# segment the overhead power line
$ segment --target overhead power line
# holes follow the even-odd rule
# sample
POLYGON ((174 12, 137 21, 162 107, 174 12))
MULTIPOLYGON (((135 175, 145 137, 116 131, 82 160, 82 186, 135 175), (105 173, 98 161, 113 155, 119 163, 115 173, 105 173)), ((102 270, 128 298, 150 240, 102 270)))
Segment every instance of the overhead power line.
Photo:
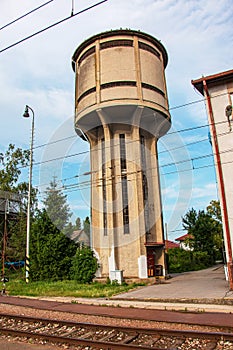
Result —
MULTIPOLYGON (((62 160, 73 157, 82 155, 87 154, 91 151, 88 150, 86 151, 78 152, 76 153, 64 156, 64 155, 53 158, 47 160, 36 162, 35 161, 34 166, 45 164, 50 162, 62 160)), ((203 142, 209 141, 209 139, 208 138, 204 138, 199 140, 195 141, 182 145, 158 152, 158 154, 160 154, 174 151, 188 146, 197 144, 203 142)), ((203 155, 199 157, 195 158, 190 158, 189 160, 193 161, 198 159, 212 156, 212 154, 207 154, 209 155, 203 155)), ((127 144, 128 144, 140 141, 138 140, 131 140, 133 141, 128 141, 127 144)), ((170 164, 161 165, 161 167, 173 165, 176 163, 168 163, 170 164)), ((225 132, 218 135, 220 137, 229 134, 225 132)), ((116 145, 106 146, 106 148, 119 146, 119 144, 114 144, 116 145)), ((62 140, 66 140, 68 138, 64 138, 64 139, 53 141, 55 142, 51 142, 54 143, 58 142, 62 140)), ((18 168, 22 169, 20 168, 26 168, 29 166, 25 165, 18 168)), ((182 160, 178 162, 187 162, 188 160, 182 160)), ((95 151, 99 151, 98 147, 95 151)), ((77 178, 77 175, 73 176, 77 178)), ((63 181, 67 179, 63 179, 62 181, 63 181)), ((221 153, 225 153, 225 150, 224 152, 221 153)), ((196 127, 199 128, 199 127, 200 126, 196 127)), ((187 129, 190 130, 190 129, 191 128, 187 129)), ((183 131, 185 130, 184 128, 183 131)), ((232 150, 227 150, 230 151, 232 150)))
MULTIPOLYGON (((163 135, 163 137, 168 136, 174 134, 190 131, 197 129, 202 129, 200 128, 208 127, 212 125, 211 123, 209 124, 205 124, 194 127, 177 130, 166 133, 168 134, 163 135)), ((78 136, 76 135, 72 135, 70 136, 52 141, 45 144, 35 146, 33 149, 35 149, 47 146, 51 144, 52 144, 68 140, 69 139, 75 138, 78 136)), ((199 99, 201 100, 197 100, 189 102, 188 103, 179 105, 169 108, 169 112, 170 111, 174 109, 182 108, 189 105, 197 103, 203 102, 206 100, 204 99, 199 99)), ((219 97, 229 93, 224 93, 222 94, 217 95, 213 97, 211 98, 214 98, 219 97)), ((215 125, 224 123, 228 123, 227 119, 226 121, 219 122, 215 123, 215 125)))
POLYGON ((8 23, 1 27, 0 26, 0 30, 2 30, 7 27, 13 24, 27 16, 36 11, 40 9, 45 6, 54 1, 55 0, 52 0, 48 1, 45 3, 37 7, 21 16, 8 23))
MULTIPOLYGON (((54 161, 62 160, 76 156, 87 154, 91 151, 88 150, 86 151, 79 152, 64 156, 58 156, 58 157, 34 163, 35 167, 37 165, 48 163, 54 161)), ((189 128, 181 130, 180 132, 189 131, 193 131, 193 130, 209 126, 209 124, 206 124, 206 125, 189 128)), ((127 142, 127 144, 129 144, 140 141, 137 138, 136 140, 132 140, 127 142)), ((119 146, 119 144, 115 144, 113 145, 107 146, 104 148, 112 148, 118 146, 119 146)), ((159 152, 159 154, 161 153, 173 151, 174 149, 175 148, 171 149, 170 149, 159 152)), ((189 144, 193 144, 198 143, 203 141, 198 140, 191 143, 189 144)), ((184 145, 178 147, 177 149, 182 147, 186 147, 185 143, 184 145)), ((101 149, 97 148, 93 151, 98 151, 101 149)), ((219 124, 221 123, 225 123, 228 121, 224 122, 226 121, 222 122, 219 122, 219 124)), ((23 166, 20 168, 25 168, 28 166, 23 166)), ((205 140, 207 141, 208 139, 206 138, 205 140)), ((177 130, 176 133, 178 133, 177 130)), ((226 134, 225 132, 224 135, 226 134)))
MULTIPOLYGON (((58 180, 62 185, 61 189, 66 191, 72 189, 72 190, 77 189, 85 189, 89 188, 94 185, 95 186, 102 186, 103 178, 106 182, 106 186, 110 185, 112 180, 116 184, 121 182, 115 182, 116 178, 121 178, 121 174, 117 175, 113 175, 106 177, 98 177, 92 180, 85 180, 77 183, 73 183, 65 185, 65 181, 69 179, 77 178, 81 178, 83 176, 90 175, 94 173, 98 173, 98 171, 92 171, 81 174, 73 176, 66 179, 58 180)), ((175 162, 154 167, 147 167, 145 170, 149 171, 154 169, 163 168, 169 166, 176 166, 177 164, 181 164, 185 163, 190 162, 192 163, 192 167, 187 169, 176 169, 172 171, 162 172, 161 175, 169 175, 177 173, 181 173, 206 168, 213 167, 215 166, 215 162, 206 165, 196 166, 193 165, 193 161, 195 161, 206 158, 213 157, 213 154, 207 154, 209 155, 204 155, 196 157, 175 162)), ((128 176, 127 182, 136 181, 136 179, 132 179, 131 176, 142 171, 143 170, 137 170, 135 171, 127 172, 127 178, 128 176)), ((233 148, 220 152, 223 154, 233 152, 233 148)), ((233 161, 226 161, 221 164, 228 164, 233 163, 233 161)), ((40 185, 39 183, 36 187, 41 187, 47 184, 40 185)), ((150 177, 157 177, 157 175, 153 175, 150 177)), ((43 192, 45 191, 41 191, 41 193, 43 192)))
POLYGON ((11 48, 29 39, 46 31, 68 20, 72 19, 77 16, 94 8, 108 1, 109 0, 103 0, 82 10, 61 20, 50 25, 20 40, 0 50, 0 53, 2 53, 11 48))

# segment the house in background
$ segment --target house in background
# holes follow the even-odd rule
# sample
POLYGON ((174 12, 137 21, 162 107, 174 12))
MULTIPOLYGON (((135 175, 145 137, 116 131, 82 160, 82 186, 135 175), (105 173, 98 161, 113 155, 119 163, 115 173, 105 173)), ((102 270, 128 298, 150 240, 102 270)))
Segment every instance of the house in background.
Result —
POLYGON ((187 250, 191 250, 193 249, 190 245, 190 241, 194 240, 193 239, 193 236, 190 234, 186 234, 184 235, 179 237, 174 240, 180 243, 178 244, 181 249, 187 250))
POLYGON ((79 243, 80 245, 84 245, 90 247, 90 234, 85 232, 85 230, 83 229, 79 230, 78 230, 71 232, 73 233, 69 235, 69 238, 75 242, 75 243, 79 243))
POLYGON ((176 248, 180 248, 180 245, 179 244, 169 240, 165 240, 165 248, 166 250, 176 248))

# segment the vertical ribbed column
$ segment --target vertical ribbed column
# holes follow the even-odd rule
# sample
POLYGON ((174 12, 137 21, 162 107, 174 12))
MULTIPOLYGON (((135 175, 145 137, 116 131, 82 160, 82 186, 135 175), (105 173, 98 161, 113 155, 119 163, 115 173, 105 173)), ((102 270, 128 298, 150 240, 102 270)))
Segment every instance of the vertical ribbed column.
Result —
POLYGON ((114 215, 113 190, 114 192, 113 183, 113 171, 114 151, 112 135, 110 128, 110 124, 108 120, 108 116, 106 114, 103 110, 99 109, 97 112, 101 121, 103 129, 105 150, 105 164, 102 164, 102 167, 105 167, 104 176, 105 176, 106 196, 104 208, 106 211, 107 230, 106 233, 108 244, 109 256, 108 254, 109 262, 109 272, 116 270, 115 253, 114 230, 114 215))
POLYGON ((98 141, 97 139, 92 139, 89 137, 90 146, 91 150, 90 155, 91 159, 91 180, 92 184, 91 189, 91 214, 92 236, 92 245, 99 254, 101 245, 102 247, 102 242, 101 240, 103 223, 102 216, 102 212, 103 208, 101 180, 102 175, 101 168, 98 164, 101 164, 101 152, 98 141))
POLYGON ((161 198, 160 187, 159 174, 157 154, 157 141, 155 137, 154 137, 147 140, 147 144, 149 149, 148 156, 148 186, 150 190, 148 194, 149 204, 150 221, 151 229, 151 236, 150 240, 154 242, 163 243, 164 240, 163 233, 161 198))

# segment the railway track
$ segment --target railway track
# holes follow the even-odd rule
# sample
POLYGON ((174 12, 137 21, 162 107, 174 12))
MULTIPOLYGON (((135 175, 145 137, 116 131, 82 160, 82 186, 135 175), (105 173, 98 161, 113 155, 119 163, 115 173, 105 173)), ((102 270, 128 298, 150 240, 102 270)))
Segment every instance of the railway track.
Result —
POLYGON ((168 349, 172 350, 205 349, 209 350, 218 349, 228 350, 233 349, 233 333, 229 332, 203 332, 186 330, 152 329, 110 326, 106 326, 95 324, 72 322, 39 318, 1 314, 0 317, 0 335, 8 335, 30 339, 32 338, 58 344, 66 344, 75 349, 155 349, 168 349))

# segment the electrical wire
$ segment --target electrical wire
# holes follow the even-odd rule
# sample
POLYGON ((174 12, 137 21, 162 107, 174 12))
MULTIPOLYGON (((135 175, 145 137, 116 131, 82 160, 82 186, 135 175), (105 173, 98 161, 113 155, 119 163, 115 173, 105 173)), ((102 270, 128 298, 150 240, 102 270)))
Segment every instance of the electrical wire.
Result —
MULTIPOLYGON (((94 185, 100 186, 99 184, 103 179, 103 177, 90 181, 91 180, 80 182, 82 183, 68 185, 61 188, 62 189, 66 191, 70 189, 72 186, 72 188, 81 189, 79 190, 90 188, 94 185), (82 187, 80 186, 85 186, 89 183, 88 187, 82 187)), ((182 170, 177 169, 173 171, 164 173, 161 173, 162 176, 178 173, 188 172, 205 168, 215 167, 217 163, 213 163, 211 164, 202 166, 194 167, 182 170)), ((230 161, 221 163, 224 165, 233 163, 233 161, 230 161)), ((129 176, 136 173, 138 173, 141 171, 135 171, 137 172, 133 172, 126 174, 129 176)), ((112 181, 114 179, 111 177, 107 178, 105 178, 106 181, 112 181)), ((129 183, 131 181, 136 181, 135 177, 134 179, 128 179, 129 183)), ((222 153, 225 153, 229 151, 233 151, 233 149, 229 149, 231 150, 226 150, 222 153)), ((147 168, 147 170, 151 170, 156 168, 154 167, 152 168, 147 168)), ((111 185, 111 182, 110 183, 106 183, 106 186, 111 185)), ((119 175, 115 177, 121 177, 121 175, 119 175)), ((155 176, 150 176, 153 177, 157 177, 157 175, 155 176)), ((174 165, 176 164, 175 162, 174 165)))
MULTIPOLYGON (((88 151, 79 152, 74 154, 59 157, 40 162, 37 162, 33 164, 35 165, 39 165, 53 161, 62 160, 75 156, 81 155, 89 153, 89 149, 88 151)), ((208 155, 204 155, 197 157, 166 164, 160 166, 160 168, 168 166, 172 166, 190 161, 194 162, 193 161, 213 156, 213 154, 206 154, 208 155)), ((177 147, 166 150, 159 152, 159 154, 167 152, 170 152, 175 150, 202 142, 207 141, 208 137, 203 139, 199 140, 177 147)), ((196 130, 202 128, 207 127, 212 124, 203 124, 205 125, 201 125, 189 128, 179 130, 166 134, 170 135, 174 133, 179 133, 183 132, 196 130)), ((76 137, 76 135, 72 136, 71 136, 53 141, 48 144, 52 144, 72 138, 76 137)), ((78 175, 68 178, 69 179, 82 176, 87 175, 85 172, 84 174, 78 175)), ((213 123, 216 124, 214 125, 227 123, 229 121, 222 121, 221 122, 213 123)), ((222 136, 227 135, 230 133, 228 132, 223 132, 225 133, 218 134, 218 136, 222 136)), ((113 145, 104 147, 107 148, 112 147, 119 146, 119 144, 115 144, 113 145)), ((47 144, 43 144, 45 145, 40 145, 34 148, 38 148, 43 147, 49 145, 47 144)), ((133 141, 128 141, 127 144, 134 142, 138 142, 140 140, 131 140, 133 141)), ((224 151, 219 153, 231 152, 233 150, 232 149, 224 151)), ((178 171, 176 171, 172 172, 164 173, 163 175, 171 174, 176 172, 178 171)), ((199 167, 199 168, 193 166, 193 170, 194 169, 204 168, 203 167, 199 167)), ((176 106, 176 108, 180 108, 184 106, 185 105, 179 105, 181 106, 176 106)), ((198 101, 194 101, 189 103, 190 104, 195 103, 198 101)), ((23 166, 19 168, 25 168, 29 166, 27 166, 23 166)), ((58 180, 61 181, 65 181, 68 179, 61 179, 63 180, 58 180)), ((98 147, 95 151, 99 151, 98 147)), ((89 172, 90 175, 93 172, 89 172)), ((187 170, 190 171, 191 169, 187 170)))
POLYGON ((45 3, 37 7, 21 16, 10 22, 1 27, 0 26, 0 31, 9 26, 24 18, 25 17, 38 10, 45 6, 54 1, 55 0, 50 0, 45 3))
MULTIPOLYGON (((77 189, 81 190, 90 188, 93 186, 98 186, 96 187, 102 186, 102 184, 103 178, 106 182, 106 186, 111 186, 113 179, 115 185, 122 182, 115 182, 116 177, 117 178, 121 178, 121 174, 118 175, 113 177, 113 176, 106 178, 101 177, 96 179, 83 181, 78 183, 68 184, 70 185, 64 185, 58 189, 68 192, 72 192, 77 189)), ((215 167, 216 163, 215 162, 212 164, 184 169, 181 170, 177 169, 176 170, 160 174, 163 176, 178 173, 188 172, 205 168, 215 167)), ((136 174, 141 172, 139 169, 138 171, 134 171, 126 173, 128 182, 137 181, 136 177, 131 179, 129 177, 136 174)), ((150 170, 161 168, 168 165, 163 165, 165 166, 146 168, 147 171, 150 170)), ((232 152, 233 150, 233 149, 229 149, 222 152, 223 153, 232 152)), ((222 162, 223 165, 233 163, 233 161, 229 161, 227 162, 222 162)), ((207 156, 203 156, 201 157, 197 157, 192 160, 197 160, 197 159, 206 157, 207 156)), ((153 175, 149 177, 151 178, 155 177, 156 179, 157 175, 153 175)), ((186 160, 182 162, 187 162, 191 160, 186 160)), ((176 166, 177 163, 172 164, 176 166)), ((43 193, 47 191, 41 191, 43 193)), ((84 174, 81 175, 85 175, 85 172, 84 174)))
POLYGON ((42 29, 20 40, 0 50, 0 53, 2 53, 9 49, 22 43, 23 42, 28 40, 35 36, 36 36, 58 25, 68 20, 72 19, 77 16, 94 8, 108 1, 109 0, 103 0, 82 10, 76 13, 71 16, 69 16, 42 29))
MULTIPOLYGON (((48 163, 54 161, 63 160, 67 158, 72 158, 70 157, 78 156, 90 153, 89 149, 88 151, 84 151, 76 153, 70 155, 62 156, 58 157, 43 161, 37 162, 33 164, 34 166, 43 164, 48 163)), ((186 147, 185 143, 184 145, 180 146, 177 148, 175 148, 167 150, 162 151, 157 154, 159 154, 167 152, 170 152, 176 149, 183 148, 181 147, 186 147)), ((204 126, 198 126, 191 128, 181 130, 184 131, 192 131, 196 129, 204 127, 204 126)), ((119 145, 119 143, 116 143, 116 144, 108 146, 105 147, 105 149, 116 147, 120 146, 119 145)), ((139 142, 139 140, 137 138, 136 140, 132 140, 127 142, 127 146, 128 145, 135 142, 139 142)), ((205 141, 203 140, 195 141, 189 144, 193 144, 205 141)), ((100 151, 100 148, 97 147, 96 149, 92 150, 92 152, 96 152, 100 151)), ((29 166, 27 166, 23 166, 19 168, 25 168, 29 166)), ((215 123, 217 124, 222 123, 226 123, 225 121, 223 122, 215 123)), ((228 133, 224 133, 225 136, 228 133)), ((58 141, 54 141, 54 143, 56 142, 60 142, 58 141)), ((209 125, 204 125, 206 126, 205 127, 209 125)), ((206 140, 208 140, 207 137, 206 140)))
POLYGON ((64 138, 49 142, 49 143, 44 144, 33 147, 33 150, 44 147, 49 145, 56 144, 56 143, 68 140, 68 139, 77 138, 77 135, 71 135, 73 136, 69 136, 64 138))
MULTIPOLYGON (((219 122, 212 124, 213 123, 207 124, 206 124, 190 128, 182 129, 166 133, 168 134, 163 135, 163 139, 166 136, 178 133, 180 133, 193 130, 211 126, 212 125, 217 125, 223 123, 228 123, 227 119, 226 121, 219 122)), ((39 145, 32 148, 35 149, 47 146, 61 141, 61 142, 67 140, 71 138, 77 138, 77 135, 73 135, 64 138, 49 142, 45 144, 39 145)), ((169 108, 169 112, 170 111, 173 109, 183 108, 183 107, 197 103, 204 102, 205 100, 206 99, 202 99, 200 100, 192 101, 185 104, 183 104, 169 108)), ((221 93, 223 94, 219 94, 211 98, 215 98, 220 97, 224 95, 226 95, 229 93, 221 93)), ((73 118, 76 116, 72 116, 73 118)))
MULTIPOLYGON (((92 174, 94 172, 85 172, 85 173, 77 175, 75 175, 71 177, 57 180, 57 181, 62 182, 64 182, 68 180, 84 176, 92 174)), ((207 141, 208 141, 208 138, 203 138, 205 139, 198 140, 184 145, 187 146, 185 147, 192 145, 207 141)), ((160 152, 157 154, 161 154, 166 152, 170 152, 176 150, 177 150, 184 147, 183 145, 181 146, 180 146, 166 150, 160 152)), ((40 184, 40 186, 45 186, 50 184, 48 183, 44 183, 46 184, 40 184)), ((35 185, 36 188, 39 185, 35 185)), ((85 151, 88 153, 89 153, 89 151, 85 151)))
MULTIPOLYGON (((200 156, 187 159, 161 165, 160 168, 166 167, 168 166, 172 166, 183 163, 191 161, 192 163, 197 160, 211 157, 214 155, 211 153, 209 154, 200 156)), ((181 148, 186 147, 197 144, 201 142, 209 141, 209 139, 208 138, 204 138, 184 145, 173 148, 159 152, 160 155, 162 153, 174 151, 181 148)), ((77 175, 67 178, 59 180, 57 181, 67 181, 67 180, 83 176, 90 175, 95 172, 85 172, 85 173, 77 175)), ((50 160, 44 161, 45 164, 46 163, 52 161, 58 160, 62 160, 66 157, 57 157, 59 158, 54 158, 50 160)), ((89 151, 85 151, 70 155, 69 156, 71 157, 84 154, 89 153, 89 151)), ((229 149, 229 150, 222 151, 221 153, 232 152, 233 150, 233 149, 229 149)), ((163 175, 172 174, 177 172, 175 171, 173 172, 164 173, 163 175)), ((224 132, 218 135, 219 137, 227 134, 229 134, 224 132)), ((33 165, 39 165, 43 163, 43 162, 38 162, 33 165)), ((138 140, 134 140, 127 143, 127 144, 133 142, 138 142, 138 140)), ((42 186, 49 185, 48 182, 47 184, 39 185, 42 186)), ((197 169, 194 166, 193 164, 193 169, 197 169)), ((151 170, 152 168, 151 169, 147 169, 147 170, 151 170)), ((24 166, 22 167, 26 167, 28 166, 24 166)), ((118 145, 113 145, 116 146, 118 145)))

